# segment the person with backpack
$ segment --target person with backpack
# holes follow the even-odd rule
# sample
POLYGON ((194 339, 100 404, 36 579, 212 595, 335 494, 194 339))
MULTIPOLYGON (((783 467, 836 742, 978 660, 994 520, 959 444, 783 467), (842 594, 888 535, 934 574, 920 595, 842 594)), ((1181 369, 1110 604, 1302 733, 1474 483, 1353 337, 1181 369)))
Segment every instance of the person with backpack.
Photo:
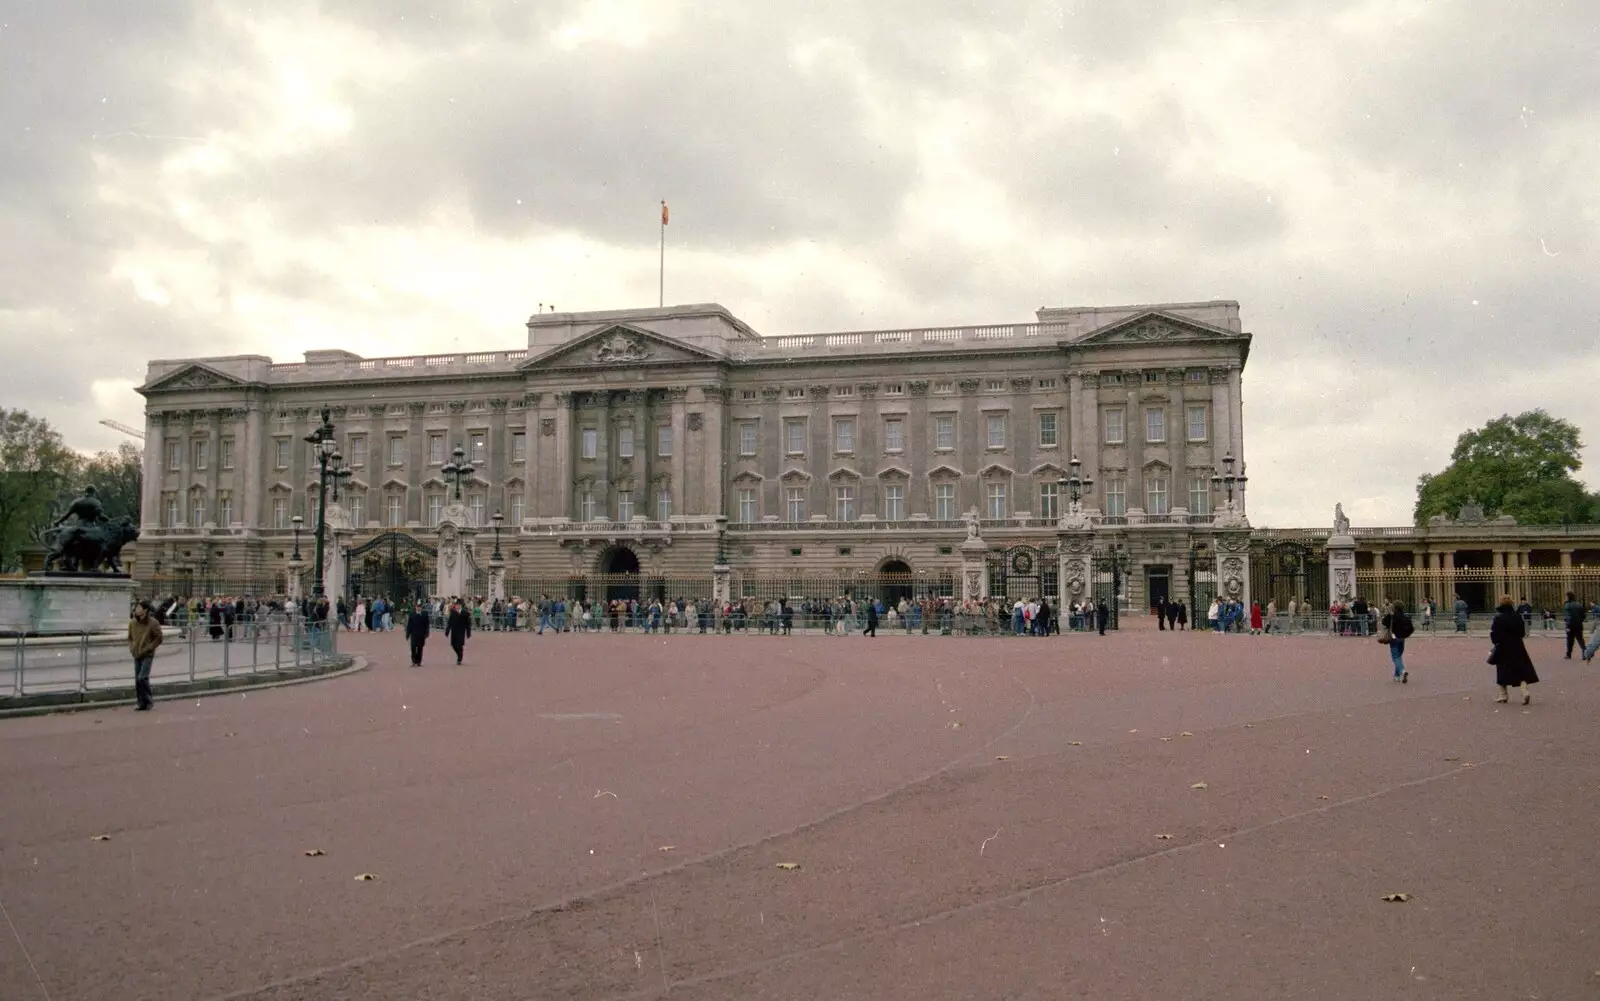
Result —
POLYGON ((1401 601, 1394 601, 1389 612, 1382 616, 1380 623, 1379 642, 1387 642, 1394 670, 1394 680, 1403 684, 1408 683, 1408 672, 1404 666, 1403 657, 1406 639, 1414 633, 1414 626, 1401 601))

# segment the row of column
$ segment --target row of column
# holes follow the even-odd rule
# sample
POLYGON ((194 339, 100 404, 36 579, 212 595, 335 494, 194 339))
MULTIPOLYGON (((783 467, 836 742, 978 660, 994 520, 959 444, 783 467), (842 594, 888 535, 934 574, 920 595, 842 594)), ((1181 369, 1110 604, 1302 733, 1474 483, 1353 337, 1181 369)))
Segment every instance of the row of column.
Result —
MULTIPOLYGON (((1412 582, 1410 600, 1414 606, 1426 597, 1432 597, 1444 607, 1452 603, 1456 585, 1455 551, 1435 551, 1414 549, 1412 566, 1423 570, 1412 582), (1436 587, 1440 593, 1432 593, 1436 587)), ((1491 570, 1494 593, 1491 600, 1512 592, 1514 578, 1531 569, 1531 551, 1522 549, 1492 549, 1491 554, 1491 570)), ((1572 549, 1561 549, 1559 553, 1562 592, 1571 591, 1574 586, 1572 549)), ((1380 581, 1384 580, 1386 550, 1375 550, 1372 554, 1374 571, 1380 581)), ((1522 598, 1522 594, 1513 594, 1514 598, 1522 598)))

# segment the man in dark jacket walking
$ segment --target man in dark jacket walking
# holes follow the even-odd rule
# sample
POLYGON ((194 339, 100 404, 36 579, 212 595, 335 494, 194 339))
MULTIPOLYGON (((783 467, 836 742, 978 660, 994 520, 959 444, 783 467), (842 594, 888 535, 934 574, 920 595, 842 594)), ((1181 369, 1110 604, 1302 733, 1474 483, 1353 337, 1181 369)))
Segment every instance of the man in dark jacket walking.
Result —
POLYGON ((1583 626, 1586 613, 1583 603, 1578 601, 1575 592, 1567 591, 1564 609, 1566 629, 1566 659, 1571 659, 1574 645, 1581 651, 1584 647, 1583 626))
POLYGON ((458 598, 452 605, 444 627, 452 649, 455 653, 457 666, 462 663, 465 642, 471 631, 471 618, 458 598))
POLYGON ((414 605, 406 620, 404 631, 410 646, 412 666, 421 666, 424 646, 430 631, 430 617, 425 607, 421 603, 414 605))
POLYGON ((866 604, 866 627, 863 631, 863 637, 871 636, 875 638, 879 619, 879 614, 877 608, 877 603, 875 599, 867 599, 866 604))
POLYGON ((1105 635, 1109 617, 1109 608, 1106 602, 1102 598, 1095 604, 1095 617, 1099 635, 1105 635))

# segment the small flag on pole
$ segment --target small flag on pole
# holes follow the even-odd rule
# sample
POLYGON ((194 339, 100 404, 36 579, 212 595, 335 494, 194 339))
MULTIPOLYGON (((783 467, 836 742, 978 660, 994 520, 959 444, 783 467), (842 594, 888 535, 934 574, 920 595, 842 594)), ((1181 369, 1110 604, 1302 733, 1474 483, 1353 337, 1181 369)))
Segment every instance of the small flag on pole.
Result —
POLYGON ((666 226, 669 222, 669 209, 666 202, 662 200, 661 207, 661 225, 666 226))

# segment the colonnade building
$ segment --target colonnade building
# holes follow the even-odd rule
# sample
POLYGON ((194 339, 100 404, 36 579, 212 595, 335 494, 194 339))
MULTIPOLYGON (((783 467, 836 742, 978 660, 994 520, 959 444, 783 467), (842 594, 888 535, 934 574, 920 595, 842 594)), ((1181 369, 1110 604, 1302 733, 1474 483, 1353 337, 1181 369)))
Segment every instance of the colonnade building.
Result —
MULTIPOLYGON (((1103 542, 1124 548, 1130 603, 1188 591, 1191 553, 1204 550, 1227 495, 1212 480, 1228 459, 1244 470, 1242 377, 1251 342, 1234 301, 1040 309, 1030 323, 762 336, 719 304, 532 316, 525 349, 380 359, 323 349, 292 362, 248 355, 151 361, 146 382, 146 454, 140 562, 166 577, 235 581, 274 591, 292 556, 295 515, 314 524, 319 477, 314 448, 305 441, 328 408, 347 477, 338 501, 356 583, 378 537, 397 532, 427 549, 458 484, 446 472, 459 445, 473 469, 460 485, 461 501, 481 532, 472 552, 480 563, 488 556, 493 513, 502 514, 500 542, 511 583, 626 575, 685 580, 708 576, 719 556, 742 579, 898 574, 943 587, 957 574, 972 511, 1010 593, 1055 593, 1053 552, 1073 470, 1086 481, 1080 505, 1103 542)), ((1242 521, 1245 499, 1241 485, 1230 513, 1242 521)))

